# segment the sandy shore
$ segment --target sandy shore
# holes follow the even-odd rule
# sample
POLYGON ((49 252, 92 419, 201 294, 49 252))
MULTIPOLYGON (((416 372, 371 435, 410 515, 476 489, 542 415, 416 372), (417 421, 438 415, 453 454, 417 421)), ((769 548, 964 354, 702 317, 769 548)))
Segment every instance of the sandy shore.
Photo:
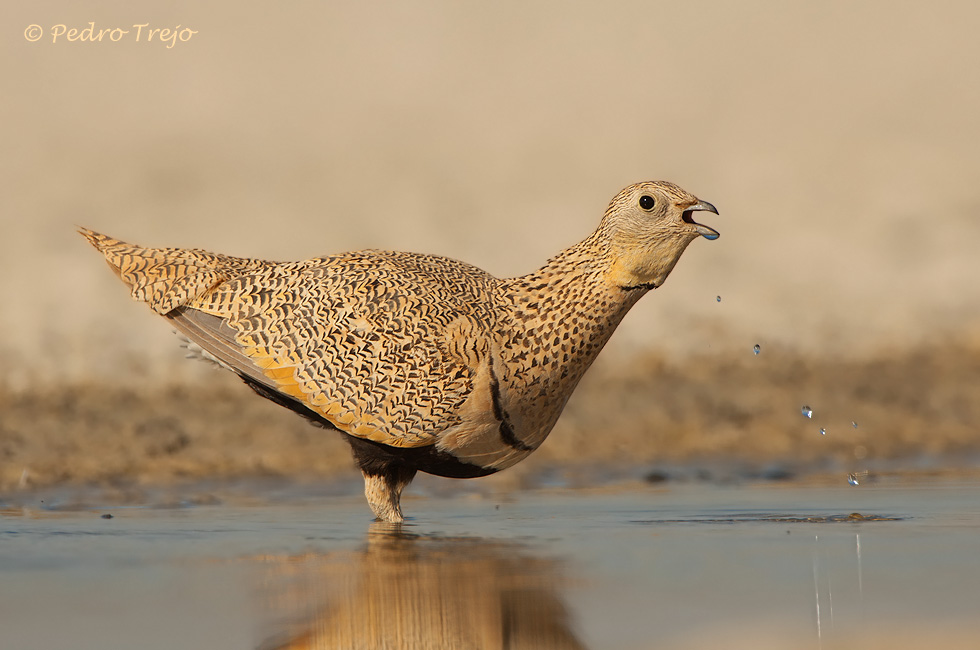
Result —
MULTIPOLYGON (((774 465, 791 474, 832 467, 854 472, 887 461, 963 464, 980 452, 975 424, 980 418, 974 387, 980 383, 980 350, 960 342, 881 355, 866 360, 816 359, 777 349, 722 356, 706 355, 674 363, 649 355, 629 362, 609 358, 590 371, 544 446, 525 462, 501 474, 498 480, 534 485, 537 477, 556 469, 588 476, 611 466, 637 471, 680 464, 711 464, 755 472, 774 465), (801 414, 803 405, 814 410, 811 419, 801 414)), ((0 384, 0 459, 0 489, 6 491, 57 485, 165 484, 182 481, 276 476, 316 480, 356 475, 347 447, 338 434, 313 427, 299 417, 253 394, 231 374, 216 370, 205 374, 206 382, 189 379, 164 382, 148 377, 123 383, 83 382, 17 389, 0 384)))

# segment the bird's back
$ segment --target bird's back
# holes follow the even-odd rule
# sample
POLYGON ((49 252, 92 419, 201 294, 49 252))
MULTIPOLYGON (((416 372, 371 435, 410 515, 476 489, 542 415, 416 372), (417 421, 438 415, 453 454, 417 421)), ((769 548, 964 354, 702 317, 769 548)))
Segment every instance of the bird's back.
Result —
POLYGON ((361 251, 289 263, 281 263, 224 256, 198 250, 141 248, 83 229, 82 234, 106 256, 107 261, 132 290, 133 296, 169 318, 175 327, 222 365, 301 404, 339 429, 354 436, 397 447, 432 445, 440 432, 459 423, 461 407, 471 393, 477 366, 489 348, 489 334, 494 328, 498 280, 475 267, 443 257, 388 251, 361 251))

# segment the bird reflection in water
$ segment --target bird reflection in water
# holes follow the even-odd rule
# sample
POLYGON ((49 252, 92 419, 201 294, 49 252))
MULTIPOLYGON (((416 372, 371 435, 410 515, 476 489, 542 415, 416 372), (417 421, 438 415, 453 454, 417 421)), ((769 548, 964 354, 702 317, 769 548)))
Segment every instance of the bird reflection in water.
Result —
POLYGON ((405 532, 400 524, 375 523, 370 530, 365 550, 267 559, 272 567, 267 583, 274 591, 266 596, 272 607, 292 614, 303 612, 300 622, 279 622, 281 632, 259 647, 263 650, 377 649, 506 649, 569 650, 586 648, 573 634, 569 613, 556 592, 561 580, 557 561, 536 556, 530 549, 515 543, 475 538, 432 537, 405 532))

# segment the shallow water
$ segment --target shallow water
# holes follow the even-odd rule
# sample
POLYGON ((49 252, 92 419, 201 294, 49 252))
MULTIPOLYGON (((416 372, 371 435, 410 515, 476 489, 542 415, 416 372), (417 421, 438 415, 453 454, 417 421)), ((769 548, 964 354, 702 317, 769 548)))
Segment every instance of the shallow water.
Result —
POLYGON ((910 482, 884 480, 873 486, 671 484, 615 490, 530 491, 505 496, 409 497, 404 505, 415 517, 400 528, 370 523, 360 496, 310 497, 309 492, 280 490, 271 499, 226 499, 209 506, 71 508, 55 494, 0 509, 0 648, 402 648, 734 648, 976 647, 980 632, 980 486, 972 481, 910 482))

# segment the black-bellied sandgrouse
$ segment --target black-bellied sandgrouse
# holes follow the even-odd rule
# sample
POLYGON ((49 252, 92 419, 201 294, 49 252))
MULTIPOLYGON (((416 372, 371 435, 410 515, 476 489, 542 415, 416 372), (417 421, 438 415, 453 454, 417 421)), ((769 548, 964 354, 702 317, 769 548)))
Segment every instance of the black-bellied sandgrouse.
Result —
POLYGON ((137 247, 85 229, 79 230, 132 290, 132 296, 166 317, 204 356, 233 371, 261 395, 345 436, 364 477, 367 500, 380 521, 401 522, 400 494, 418 471, 454 478, 482 477, 515 464, 539 447, 553 427, 576 385, 629 309, 649 290, 660 287, 688 245, 699 236, 716 239, 718 232, 693 220, 692 212, 718 210, 670 182, 646 182, 628 186, 612 200, 595 233, 556 255, 538 270, 524 276, 500 280, 471 265, 443 257, 413 253, 367 250, 286 263, 232 257, 191 249, 137 247))

